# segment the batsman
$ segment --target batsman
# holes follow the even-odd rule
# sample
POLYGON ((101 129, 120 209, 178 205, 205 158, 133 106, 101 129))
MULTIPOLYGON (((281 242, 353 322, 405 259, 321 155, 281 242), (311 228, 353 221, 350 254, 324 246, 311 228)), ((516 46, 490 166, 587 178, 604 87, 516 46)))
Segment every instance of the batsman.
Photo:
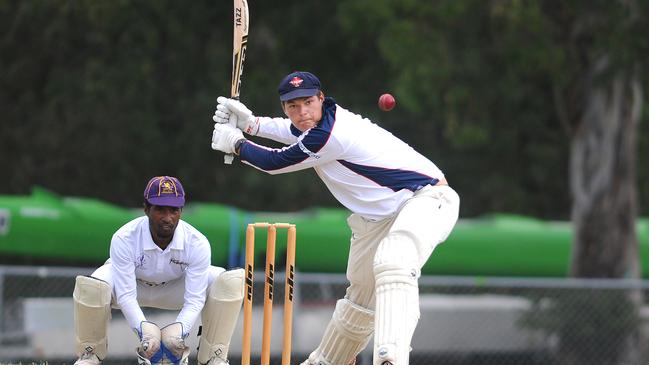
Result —
POLYGON ((110 259, 89 276, 77 276, 73 295, 77 361, 74 365, 98 365, 105 359, 108 353, 107 330, 112 308, 119 308, 140 342, 135 354, 140 365, 170 364, 187 365, 190 351, 184 342, 200 315, 202 324, 202 333, 199 341, 198 364, 219 365, 227 364, 228 348, 243 301, 244 269, 228 270, 211 265, 211 247, 206 237, 188 223, 180 219, 185 201, 185 194, 182 184, 177 178, 169 176, 156 176, 149 181, 144 190, 144 215, 125 224, 113 235, 110 246, 110 259), (142 306, 178 311, 175 321, 169 324, 154 323, 146 318, 142 306))
POLYGON ((303 365, 349 365, 374 336, 373 365, 408 365, 410 343, 420 315, 418 281, 421 270, 437 245, 446 240, 456 223, 459 212, 459 196, 448 184, 446 177, 434 163, 395 136, 371 121, 342 107, 333 98, 325 97, 319 78, 309 72, 295 71, 284 77, 278 87, 280 105, 287 118, 256 117, 242 102, 220 96, 213 119, 216 123, 212 135, 212 149, 235 154, 244 163, 272 175, 313 168, 335 198, 352 212, 347 221, 352 233, 346 274, 349 281, 345 296, 338 300, 332 317, 317 348, 313 351, 303 365), (282 148, 268 148, 246 139, 241 132, 277 141, 287 145, 282 148))

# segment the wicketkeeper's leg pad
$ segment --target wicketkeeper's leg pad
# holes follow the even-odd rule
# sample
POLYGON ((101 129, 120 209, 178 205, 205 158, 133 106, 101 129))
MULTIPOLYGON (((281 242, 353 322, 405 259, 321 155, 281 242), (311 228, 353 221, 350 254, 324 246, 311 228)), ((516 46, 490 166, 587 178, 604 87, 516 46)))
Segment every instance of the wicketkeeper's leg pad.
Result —
POLYGON ((244 269, 236 269, 223 272, 213 282, 208 289, 206 302, 201 314, 202 322, 202 333, 200 337, 198 354, 197 356, 198 364, 207 364, 213 359, 217 358, 225 361, 227 357, 229 345, 236 325, 243 301, 245 273, 244 269))
POLYGON ((76 341, 76 350, 77 356, 81 357, 85 354, 95 354, 99 360, 103 360, 107 354, 107 330, 111 312, 110 306, 112 290, 110 286, 107 282, 88 276, 77 276, 73 294, 74 306, 74 314, 76 341))
POLYGON ((376 319, 374 351, 374 365, 380 365, 388 362, 394 364, 408 364, 411 340, 419 318, 419 294, 417 281, 420 275, 419 262, 419 256, 413 236, 405 232, 392 232, 385 237, 379 245, 374 262, 374 271, 376 283, 376 319))
POLYGON ((317 349, 311 353, 308 359, 304 364, 343 365, 347 365, 354 360, 357 354, 364 349, 370 339, 373 332, 374 324, 374 311, 368 309, 354 303, 347 299, 341 299, 336 302, 336 307, 331 320, 326 329, 321 342, 317 349))

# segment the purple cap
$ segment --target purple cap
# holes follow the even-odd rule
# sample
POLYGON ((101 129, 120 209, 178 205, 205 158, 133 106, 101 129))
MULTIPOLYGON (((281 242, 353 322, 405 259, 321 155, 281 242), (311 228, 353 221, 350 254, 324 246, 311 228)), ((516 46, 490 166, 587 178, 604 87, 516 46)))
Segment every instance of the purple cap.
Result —
POLYGON ((283 78, 278 87, 278 91, 282 102, 297 98, 315 96, 321 89, 321 84, 318 78, 310 72, 300 71, 294 71, 283 78))
POLYGON ((185 203, 185 193, 182 185, 177 178, 169 176, 157 176, 150 179, 144 191, 144 197, 145 201, 153 205, 162 206, 183 207, 185 203))

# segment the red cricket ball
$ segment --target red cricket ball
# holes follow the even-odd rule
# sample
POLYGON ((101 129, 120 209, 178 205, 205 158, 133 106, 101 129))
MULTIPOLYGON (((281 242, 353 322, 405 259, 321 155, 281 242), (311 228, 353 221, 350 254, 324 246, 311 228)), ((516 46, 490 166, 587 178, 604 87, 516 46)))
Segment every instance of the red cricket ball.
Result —
POLYGON ((389 93, 385 93, 380 96, 378 100, 378 104, 379 108, 383 111, 389 111, 393 109, 396 105, 396 101, 394 97, 390 94, 389 93))

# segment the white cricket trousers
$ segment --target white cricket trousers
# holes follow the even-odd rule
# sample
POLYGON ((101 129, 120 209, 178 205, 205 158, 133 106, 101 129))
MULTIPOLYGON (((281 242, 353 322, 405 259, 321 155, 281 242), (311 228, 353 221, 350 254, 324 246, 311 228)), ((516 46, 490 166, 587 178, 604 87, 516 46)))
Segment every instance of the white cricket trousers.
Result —
POLYGON ((370 221, 356 214, 352 214, 347 221, 352 233, 346 276, 350 283, 345 297, 355 303, 369 309, 375 309, 375 280, 373 266, 379 242, 391 232, 398 231, 407 232, 413 236, 419 256, 419 271, 426 263, 436 246, 442 242, 448 237, 457 221, 459 213, 459 196, 452 188, 446 185, 427 186, 419 190, 408 200, 404 204, 395 216, 378 221, 370 221))
MULTIPOLYGON (((148 284, 139 280, 136 281, 137 301, 141 307, 149 307, 170 310, 181 310, 184 304, 185 282, 184 277, 159 285, 153 284, 148 284)), ((110 259, 105 264, 93 272, 91 276, 108 282, 112 290, 111 306, 116 309, 120 308, 115 301, 115 296, 110 259)), ((212 265, 209 269, 209 276, 207 288, 209 288, 212 282, 226 269, 212 265)))

